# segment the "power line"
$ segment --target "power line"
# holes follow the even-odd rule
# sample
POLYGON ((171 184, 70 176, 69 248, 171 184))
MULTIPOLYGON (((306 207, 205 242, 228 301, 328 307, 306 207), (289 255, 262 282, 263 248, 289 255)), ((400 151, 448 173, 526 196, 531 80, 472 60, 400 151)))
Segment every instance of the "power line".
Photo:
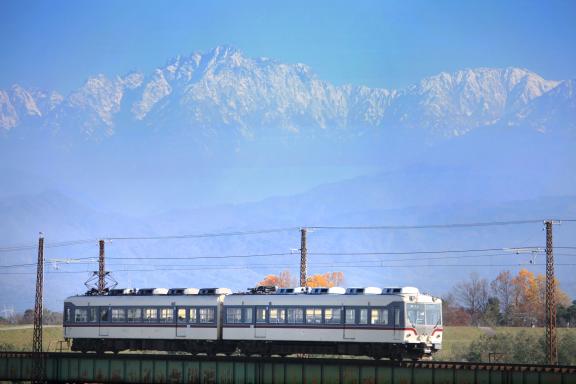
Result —
POLYGON ((149 236, 116 237, 105 237, 106 240, 160 240, 183 239, 201 238, 216 237, 239 236, 243 236, 274 233, 298 230, 301 228, 297 227, 288 227, 286 228, 279 228, 262 230, 244 231, 213 233, 196 234, 178 235, 149 236))
MULTIPOLYGON (((44 248, 54 248, 71 246, 85 244, 95 242, 93 243, 97 243, 97 240, 93 239, 86 239, 82 240, 77 240, 57 242, 51 243, 47 243, 44 248)), ((0 252, 13 252, 29 250, 35 250, 37 247, 37 245, 22 245, 20 246, 12 246, 0 247, 0 252)))
MULTIPOLYGON (((495 226, 517 225, 528 224, 543 223, 547 220, 539 220, 535 219, 533 220, 500 221, 486 222, 464 223, 442 224, 418 225, 385 225, 363 226, 308 226, 309 229, 321 229, 344 230, 376 230, 387 229, 391 230, 402 229, 430 229, 453 228, 480 227, 495 226)), ((554 221, 569 222, 576 221, 576 219, 569 219, 565 220, 556 220, 554 221)))
MULTIPOLYGON (((249 266, 232 267, 222 266, 214 266, 216 267, 200 268, 167 268, 145 269, 117 269, 112 272, 148 272, 171 271, 191 271, 214 270, 246 270, 253 269, 249 266)), ((533 266, 543 266, 546 264, 538 263, 517 263, 515 264, 440 264, 426 265, 427 268, 442 267, 456 267, 460 268, 467 267, 513 267, 524 266, 528 267, 533 266)), ((395 265, 373 264, 375 265, 353 266, 338 266, 338 268, 413 268, 415 265, 395 265)), ((73 274, 92 273, 94 271, 86 270, 84 271, 51 271, 45 272, 51 274, 73 274)), ((25 275, 34 274, 34 272, 0 272, 0 275, 25 275)), ((559 266, 576 266, 576 263, 555 263, 559 266)))
MULTIPOLYGON (((310 253, 314 255, 357 256, 407 255, 428 254, 439 254, 477 252, 495 250, 511 250, 511 252, 504 253, 482 254, 451 256, 407 258, 389 259, 385 260, 386 262, 405 261, 420 261, 452 259, 476 258, 521 255, 526 254, 516 250, 525 250, 538 249, 535 247, 524 247, 522 248, 497 248, 477 250, 453 250, 431 251, 397 252, 357 252, 335 253, 328 252, 310 253)), ((236 255, 218 256, 180 257, 113 257, 108 259, 121 260, 187 260, 210 259, 244 258, 282 256, 298 255, 295 253, 271 253, 267 254, 236 255)), ((45 264, 60 265, 68 265, 93 264, 97 262, 96 258, 92 257, 79 258, 56 260, 48 260, 45 264)), ((35 267, 37 263, 26 263, 24 264, 0 265, 1 268, 35 267)), ((186 266, 188 265, 201 266, 192 264, 146 264, 150 266, 164 266, 168 265, 179 266, 186 266)), ((576 257, 576 254, 568 253, 554 253, 559 256, 572 256, 576 257)), ((374 260, 356 260, 352 262, 373 262, 374 260)), ((332 265, 335 263, 325 264, 313 263, 310 265, 332 265)), ((111 263, 111 265, 135 265, 129 264, 111 263)), ((531 254, 541 254, 543 251, 538 251, 531 254)), ((253 265, 263 265, 261 264, 250 264, 253 265)))

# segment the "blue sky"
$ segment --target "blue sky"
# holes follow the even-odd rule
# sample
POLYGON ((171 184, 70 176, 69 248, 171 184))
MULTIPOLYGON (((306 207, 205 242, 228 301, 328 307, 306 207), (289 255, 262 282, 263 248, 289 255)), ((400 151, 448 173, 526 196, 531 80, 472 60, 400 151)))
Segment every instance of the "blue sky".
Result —
POLYGON ((391 88, 406 86, 427 75, 468 67, 489 66, 494 67, 521 66, 542 74, 545 78, 562 79, 576 77, 576 51, 573 46, 576 34, 576 1, 313 1, 194 1, 53 1, 47 2, 18 0, 0 2, 0 41, 2 48, 0 63, 0 88, 16 83, 67 92, 77 87, 89 76, 96 73, 119 74, 135 69, 147 71, 166 62, 171 57, 196 51, 204 51, 221 44, 233 45, 251 56, 268 56, 287 63, 302 62, 310 65, 321 78, 338 84, 349 83, 391 88))

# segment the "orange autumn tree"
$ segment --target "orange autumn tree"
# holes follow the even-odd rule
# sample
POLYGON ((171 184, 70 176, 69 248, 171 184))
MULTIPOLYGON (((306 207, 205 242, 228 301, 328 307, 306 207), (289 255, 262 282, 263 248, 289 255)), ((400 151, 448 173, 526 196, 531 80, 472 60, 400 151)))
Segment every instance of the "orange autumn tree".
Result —
MULTIPOLYGON (((512 304, 515 312, 519 318, 529 319, 533 325, 539 324, 541 325, 545 324, 545 313, 546 281, 545 276, 541 274, 536 275, 532 272, 525 269, 521 269, 516 277, 511 280, 514 287, 512 304)), ((569 305, 570 300, 567 294, 560 289, 558 280, 555 281, 556 297, 557 303, 563 305, 569 305)))
POLYGON ((317 274, 307 277, 307 287, 331 287, 338 286, 342 284, 344 280, 344 276, 343 272, 327 272, 323 274, 317 274))
POLYGON ((276 286, 282 288, 294 286, 296 285, 296 279, 292 278, 290 271, 286 270, 280 273, 279 275, 275 275, 271 274, 266 276, 263 280, 257 283, 257 286, 276 286))
MULTIPOLYGON (((344 276, 343 272, 325 272, 327 273, 311 275, 307 277, 306 284, 309 287, 332 287, 340 285, 344 282, 344 276)), ((257 283, 258 286, 275 286, 283 288, 296 286, 298 283, 296 279, 292 277, 290 272, 286 270, 277 275, 271 274, 266 276, 264 279, 257 283)))

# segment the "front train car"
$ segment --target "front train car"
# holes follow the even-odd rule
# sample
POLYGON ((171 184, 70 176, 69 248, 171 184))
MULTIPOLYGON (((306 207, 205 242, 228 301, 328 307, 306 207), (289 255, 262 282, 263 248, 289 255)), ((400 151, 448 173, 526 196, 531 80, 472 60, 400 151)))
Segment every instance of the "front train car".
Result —
POLYGON ((223 312, 223 340, 234 340, 242 352, 248 354, 273 355, 286 355, 298 353, 354 355, 370 356, 375 358, 410 359, 427 358, 442 347, 441 299, 420 293, 417 288, 348 288, 319 288, 307 289, 302 287, 294 289, 281 289, 273 294, 236 294, 228 296, 224 302, 223 312))

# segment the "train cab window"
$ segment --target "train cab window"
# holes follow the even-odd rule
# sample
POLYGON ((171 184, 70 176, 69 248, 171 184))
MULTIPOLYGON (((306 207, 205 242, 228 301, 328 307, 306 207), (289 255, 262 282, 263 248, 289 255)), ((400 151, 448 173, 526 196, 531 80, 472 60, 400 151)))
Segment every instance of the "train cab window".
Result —
POLYGON ((65 307, 64 321, 66 322, 70 322, 72 320, 71 313, 71 309, 72 308, 68 307, 66 309, 65 307))
POLYGON ((155 308, 145 308, 144 311, 144 321, 149 322, 156 322, 158 318, 158 310, 155 308))
POLYGON ((406 306, 407 316, 407 320, 413 325, 425 325, 425 304, 407 304, 406 306))
POLYGON ((328 324, 340 324, 341 322, 341 308, 327 308, 324 310, 324 314, 325 322, 328 324))
POLYGON ((214 308, 200 308, 199 311, 199 322, 202 323, 213 323, 215 318, 214 312, 214 308))
POLYGON ((160 322, 164 322, 164 323, 168 322, 172 322, 173 320, 174 311, 173 308, 161 308, 160 313, 160 322))
POLYGON ((105 322, 109 321, 109 308, 100 308, 100 320, 101 322, 105 322))
POLYGON ((190 308, 189 313, 189 322, 192 323, 196 323, 197 321, 197 309, 195 308, 190 308))
POLYGON ((94 323, 98 321, 97 308, 93 307, 92 307, 88 309, 88 321, 94 323))
POLYGON ((270 309, 269 316, 269 322, 274 324, 285 323, 286 319, 286 310, 283 308, 272 308, 274 309, 270 309))
POLYGON ((142 310, 139 308, 128 308, 127 313, 127 321, 130 322, 137 322, 141 320, 141 316, 142 310))
POLYGON ((244 308, 244 323, 248 323, 251 324, 253 320, 253 312, 252 308, 244 308))
POLYGON ((74 321, 77 322, 87 322, 88 320, 88 310, 85 308, 76 308, 75 313, 75 317, 74 321))
POLYGON ((299 324, 304 323, 304 310, 301 308, 288 308, 287 313, 287 319, 288 323, 293 324, 299 324))
POLYGON ((307 308, 306 311, 306 323, 309 324, 321 324, 322 322, 322 309, 320 308, 307 308))
POLYGON ((227 308, 226 311, 226 322, 230 324, 234 324, 243 322, 242 321, 242 309, 240 308, 227 308))
POLYGON ((368 324, 368 309, 364 308, 363 308, 359 310, 359 319, 358 323, 361 324, 368 324))
POLYGON ((112 322, 124 322, 125 320, 125 309, 121 308, 113 308, 111 312, 112 314, 112 322))
POLYGON ((441 324, 441 305, 439 304, 425 304, 426 314, 426 324, 428 325, 432 325, 436 326, 440 324, 441 324))
POLYGON ((186 309, 184 308, 178 308, 177 311, 177 322, 180 323, 186 322, 186 309))
POLYGON ((394 308, 394 325, 400 325, 400 308, 394 308))
POLYGON ((356 310, 352 308, 347 308, 345 311, 345 323, 348 324, 355 324, 356 320, 356 310))
POLYGON ((267 311, 266 307, 256 307, 256 323, 266 323, 266 315, 267 311))
POLYGON ((372 309, 371 312, 371 324, 380 325, 387 325, 388 323, 388 310, 379 308, 377 309, 372 309))

